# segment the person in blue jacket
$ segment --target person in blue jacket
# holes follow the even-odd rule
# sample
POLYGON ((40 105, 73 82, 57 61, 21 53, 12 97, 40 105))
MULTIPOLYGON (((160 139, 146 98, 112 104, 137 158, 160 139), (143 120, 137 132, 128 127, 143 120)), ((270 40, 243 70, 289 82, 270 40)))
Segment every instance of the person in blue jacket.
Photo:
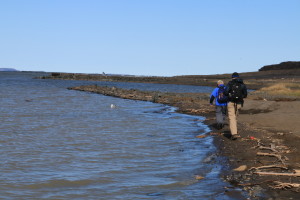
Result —
POLYGON ((215 88, 211 94, 210 99, 210 105, 213 105, 214 100, 215 101, 216 111, 216 115, 217 129, 221 129, 225 126, 224 125, 226 119, 227 107, 227 100, 221 100, 224 101, 220 103, 220 96, 224 94, 222 94, 223 92, 221 91, 225 91, 225 86, 223 81, 222 80, 218 80, 220 81, 217 81, 217 87, 215 88), (217 100, 219 99, 219 101, 217 100))

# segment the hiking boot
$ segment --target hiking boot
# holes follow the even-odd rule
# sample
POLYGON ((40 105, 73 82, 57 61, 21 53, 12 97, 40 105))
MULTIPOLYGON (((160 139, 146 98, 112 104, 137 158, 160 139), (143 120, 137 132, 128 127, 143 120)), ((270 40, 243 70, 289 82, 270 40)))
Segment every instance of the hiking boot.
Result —
POLYGON ((217 125, 217 129, 219 130, 223 128, 225 126, 223 124, 219 123, 217 125))
POLYGON ((236 140, 241 136, 237 135, 232 135, 230 139, 232 140, 236 140))

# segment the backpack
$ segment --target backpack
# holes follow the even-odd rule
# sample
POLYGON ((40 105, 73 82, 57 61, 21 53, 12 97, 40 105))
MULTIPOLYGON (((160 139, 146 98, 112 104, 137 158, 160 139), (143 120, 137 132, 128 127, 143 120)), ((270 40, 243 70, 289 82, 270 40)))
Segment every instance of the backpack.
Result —
POLYGON ((239 82, 234 81, 236 82, 233 82, 230 88, 229 95, 230 101, 237 103, 239 103, 243 102, 243 96, 244 98, 242 86, 244 84, 239 82))
POLYGON ((228 101, 228 96, 227 96, 223 93, 225 92, 225 88, 224 86, 220 86, 218 90, 217 100, 219 104, 227 103, 228 101))

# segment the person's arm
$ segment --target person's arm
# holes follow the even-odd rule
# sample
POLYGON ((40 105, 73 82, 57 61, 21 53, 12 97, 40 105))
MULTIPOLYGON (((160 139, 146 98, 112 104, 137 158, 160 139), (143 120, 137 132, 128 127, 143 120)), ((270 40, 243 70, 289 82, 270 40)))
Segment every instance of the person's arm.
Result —
POLYGON ((210 104, 212 105, 215 98, 213 95, 211 95, 210 100, 210 104))
POLYGON ((210 99, 210 104, 212 105, 215 98, 216 98, 217 94, 217 92, 218 88, 215 88, 211 94, 210 99))
POLYGON ((243 84, 243 89, 242 87, 243 91, 242 89, 243 93, 243 98, 247 98, 247 88, 245 84, 243 84))

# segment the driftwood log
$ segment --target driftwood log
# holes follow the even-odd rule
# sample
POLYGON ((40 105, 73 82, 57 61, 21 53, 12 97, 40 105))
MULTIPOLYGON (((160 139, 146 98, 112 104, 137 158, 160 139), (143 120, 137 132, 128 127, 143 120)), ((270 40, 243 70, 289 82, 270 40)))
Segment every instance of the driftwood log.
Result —
POLYGON ((296 177, 300 177, 300 170, 295 170, 295 172, 293 173, 285 173, 269 172, 264 172, 258 171, 260 172, 254 172, 255 174, 262 175, 267 175, 282 176, 287 176, 296 177))
POLYGON ((249 170, 259 170, 264 169, 277 168, 287 170, 289 169, 285 166, 283 165, 265 165, 267 166, 253 167, 249 170))
POLYGON ((286 190, 287 189, 300 188, 300 184, 296 183, 284 183, 277 181, 273 182, 276 184, 274 186, 270 186, 271 188, 276 189, 282 189, 286 190))
POLYGON ((288 160, 288 158, 284 156, 278 154, 270 153, 257 152, 257 155, 262 156, 270 156, 275 157, 280 161, 281 161, 284 166, 285 164, 285 163, 283 159, 288 160))

